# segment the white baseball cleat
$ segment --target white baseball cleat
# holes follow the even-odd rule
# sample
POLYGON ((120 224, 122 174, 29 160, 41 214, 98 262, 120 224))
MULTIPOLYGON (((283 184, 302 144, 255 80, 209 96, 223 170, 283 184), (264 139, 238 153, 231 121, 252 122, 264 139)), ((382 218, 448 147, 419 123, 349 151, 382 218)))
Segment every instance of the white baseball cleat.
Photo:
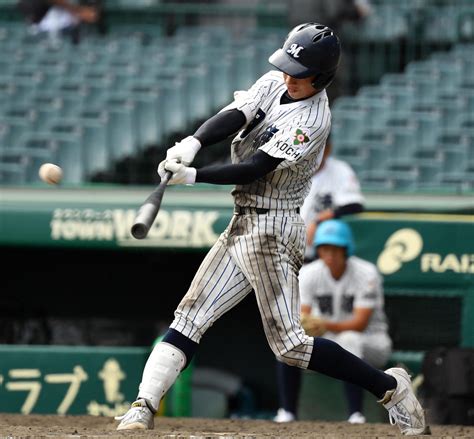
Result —
POLYGON ((400 430, 403 435, 414 435, 431 434, 430 429, 425 422, 424 412, 412 389, 410 377, 404 369, 400 368, 390 368, 384 372, 397 380, 397 386, 394 390, 390 390, 386 392, 384 397, 379 402, 388 410, 390 423, 393 425, 397 424, 400 430))
POLYGON ((360 412, 355 412, 351 414, 347 421, 348 423, 353 424, 362 424, 366 423, 366 419, 364 415, 360 412))
POLYGON ((295 421, 296 418, 294 414, 282 408, 278 408, 277 414, 273 419, 274 422, 281 423, 295 421))
POLYGON ((132 404, 130 408, 123 416, 118 416, 114 419, 122 422, 117 426, 117 430, 145 430, 154 428, 154 414, 148 407, 145 400, 139 399, 132 404))

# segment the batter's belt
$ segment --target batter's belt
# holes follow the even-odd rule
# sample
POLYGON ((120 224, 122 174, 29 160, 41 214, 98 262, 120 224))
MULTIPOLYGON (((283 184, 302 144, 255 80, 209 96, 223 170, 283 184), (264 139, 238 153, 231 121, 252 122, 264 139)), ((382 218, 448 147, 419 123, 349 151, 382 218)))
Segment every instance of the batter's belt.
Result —
POLYGON ((289 214, 295 213, 298 214, 300 213, 300 208, 298 207, 295 209, 271 209, 251 207, 247 207, 235 205, 234 208, 234 214, 239 215, 251 214, 255 214, 262 215, 271 213, 280 215, 284 213, 289 214))

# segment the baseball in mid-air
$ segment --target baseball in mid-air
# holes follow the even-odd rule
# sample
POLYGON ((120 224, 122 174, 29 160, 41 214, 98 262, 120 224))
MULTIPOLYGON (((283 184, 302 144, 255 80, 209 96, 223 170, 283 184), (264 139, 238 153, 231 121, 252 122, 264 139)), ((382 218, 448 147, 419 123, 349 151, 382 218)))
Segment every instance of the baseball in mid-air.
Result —
POLYGON ((61 181, 63 176, 63 172, 61 168, 57 165, 50 163, 44 163, 39 170, 39 175, 42 180, 47 183, 53 185, 57 184, 61 181))

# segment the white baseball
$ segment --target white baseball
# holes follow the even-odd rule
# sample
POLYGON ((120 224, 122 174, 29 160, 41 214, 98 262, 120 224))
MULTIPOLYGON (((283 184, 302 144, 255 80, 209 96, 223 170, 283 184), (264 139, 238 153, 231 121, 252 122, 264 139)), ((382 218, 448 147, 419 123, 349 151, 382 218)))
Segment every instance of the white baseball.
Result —
POLYGON ((55 164, 49 163, 44 163, 39 170, 39 175, 42 180, 47 183, 52 185, 54 184, 58 184, 61 180, 63 176, 63 172, 61 168, 55 164))

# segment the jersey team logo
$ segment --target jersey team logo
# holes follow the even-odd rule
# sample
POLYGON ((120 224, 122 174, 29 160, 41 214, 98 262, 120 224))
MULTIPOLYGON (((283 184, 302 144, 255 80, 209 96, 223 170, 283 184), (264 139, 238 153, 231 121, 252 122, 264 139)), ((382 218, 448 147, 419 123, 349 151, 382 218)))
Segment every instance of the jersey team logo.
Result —
POLYGON ((295 135, 293 142, 294 145, 301 145, 309 141, 309 138, 306 133, 304 133, 301 129, 297 129, 295 135))
POLYGON ((254 140, 254 148, 258 149, 259 148, 265 144, 279 131, 277 127, 275 125, 271 125, 261 134, 254 140))

